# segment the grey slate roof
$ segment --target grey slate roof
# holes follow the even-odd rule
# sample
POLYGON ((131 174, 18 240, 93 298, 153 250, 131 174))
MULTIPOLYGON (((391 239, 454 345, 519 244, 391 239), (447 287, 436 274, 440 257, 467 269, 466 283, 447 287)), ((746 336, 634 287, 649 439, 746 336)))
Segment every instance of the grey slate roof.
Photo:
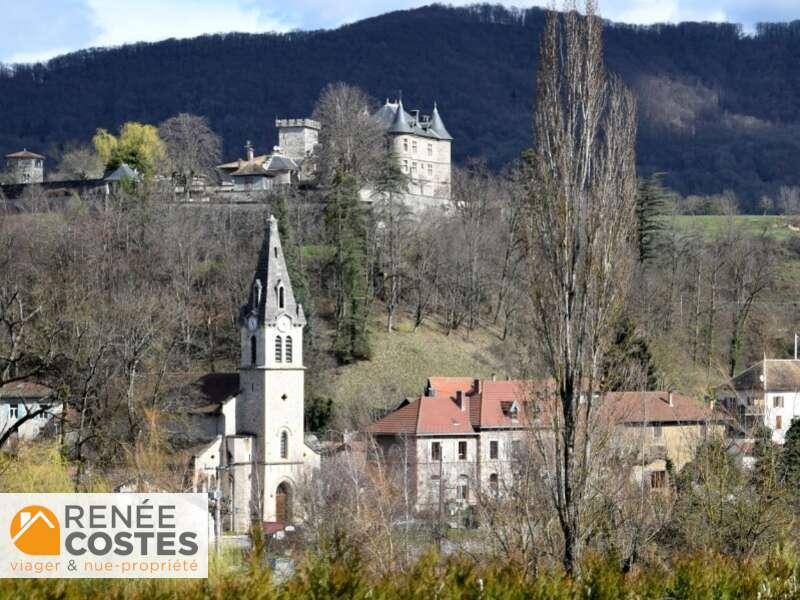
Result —
POLYGON ((441 139, 449 140, 453 139, 445 127, 438 110, 436 103, 434 103, 434 107, 430 123, 430 129, 436 133, 441 139))
POLYGON ((120 181, 124 179, 130 179, 135 181, 139 181, 139 175, 137 171, 129 166, 125 163, 121 163, 117 168, 104 176, 104 181, 120 181))
POLYGON ((249 301, 241 309, 242 325, 250 315, 257 315, 259 325, 274 325, 281 314, 288 314, 296 325, 305 325, 306 322, 302 306, 296 302, 292 288, 278 230, 278 223, 274 216, 270 215, 251 288, 249 301), (279 308, 279 290, 282 286, 284 290, 284 308, 279 308), (258 293, 261 289, 260 298, 258 293))
POLYGON ((298 166, 291 158, 277 154, 273 154, 267 164, 266 169, 268 171, 294 171, 298 170, 298 166))
POLYGON ((395 103, 387 101, 373 116, 389 134, 408 134, 440 140, 452 141, 452 137, 447 130, 435 105, 430 121, 418 121, 405 110, 401 99, 395 103))
POLYGON ((766 359, 758 362, 736 376, 731 381, 729 386, 738 391, 755 390, 764 390, 768 392, 791 391, 800 391, 800 360, 786 359, 766 359))

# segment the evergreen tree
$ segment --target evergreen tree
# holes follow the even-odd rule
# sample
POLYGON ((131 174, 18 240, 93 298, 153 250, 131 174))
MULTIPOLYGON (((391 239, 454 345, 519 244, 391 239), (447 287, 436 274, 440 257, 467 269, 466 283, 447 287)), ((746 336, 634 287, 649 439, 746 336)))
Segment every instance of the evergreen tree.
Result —
POLYGON ((662 218, 664 214, 667 193, 661 182, 661 174, 655 174, 650 177, 639 181, 636 206, 637 222, 637 242, 639 253, 639 262, 644 263, 651 259, 657 254, 659 242, 659 235, 663 228, 662 218))
POLYGON ((785 441, 779 463, 779 476, 784 485, 795 495, 800 495, 800 418, 794 418, 785 436, 785 441))
POLYGON ((360 202, 358 185, 353 175, 338 171, 333 179, 325 212, 325 221, 328 240, 333 249, 335 315, 335 332, 333 350, 339 361, 347 363, 370 357, 367 323, 369 308, 367 282, 367 231, 365 211, 360 202))
POLYGON ((655 364, 646 339, 637 333, 635 325, 631 319, 624 317, 618 322, 613 343, 606 355, 603 367, 603 381, 604 389, 615 391, 633 388, 640 388, 643 384, 647 390, 654 390, 658 385, 659 373, 655 364))

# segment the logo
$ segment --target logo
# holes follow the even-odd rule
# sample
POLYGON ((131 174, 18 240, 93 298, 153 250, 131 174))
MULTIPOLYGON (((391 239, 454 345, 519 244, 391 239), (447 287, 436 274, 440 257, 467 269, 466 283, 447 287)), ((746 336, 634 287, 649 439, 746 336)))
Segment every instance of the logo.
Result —
POLYGON ((52 511, 43 506, 31 505, 23 508, 14 515, 11 522, 10 532, 11 540, 17 548, 25 554, 38 556, 49 555, 60 555, 60 527, 58 519, 52 511))
POLYGON ((207 495, 197 493, 140 493, 38 494, 0 493, 0 578, 206 578, 208 573, 208 548, 209 520, 207 495))

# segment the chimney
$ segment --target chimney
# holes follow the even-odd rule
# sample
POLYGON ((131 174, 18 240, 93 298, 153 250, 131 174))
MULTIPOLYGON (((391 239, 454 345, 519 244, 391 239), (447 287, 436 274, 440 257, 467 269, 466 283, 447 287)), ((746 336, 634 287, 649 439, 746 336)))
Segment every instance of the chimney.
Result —
POLYGON ((496 381, 496 373, 492 373, 491 375, 491 379, 493 382, 496 381))
POLYGON ((670 406, 674 406, 673 401, 673 393, 671 389, 667 389, 667 401, 669 405, 670 406))
POLYGON ((246 143, 245 147, 247 159, 248 163, 249 162, 253 161, 254 157, 254 152, 253 147, 249 139, 246 143))
POLYGON ((456 392, 456 400, 462 412, 468 412, 469 408, 469 399, 467 395, 462 391, 460 390, 456 392))

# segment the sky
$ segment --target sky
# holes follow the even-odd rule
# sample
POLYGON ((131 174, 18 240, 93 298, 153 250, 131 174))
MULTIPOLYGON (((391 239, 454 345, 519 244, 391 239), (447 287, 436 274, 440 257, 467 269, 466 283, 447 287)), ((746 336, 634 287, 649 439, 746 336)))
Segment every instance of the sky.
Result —
MULTIPOLYGON (((394 10, 418 7, 432 2, 409 0, 65 0, 0 0, 0 63, 35 62, 83 48, 102 46, 115 46, 133 42, 192 37, 206 33, 286 31, 331 28, 394 10)), ((750 32, 757 22, 800 20, 800 0, 600 0, 599 12, 603 17, 616 21, 644 24, 656 22, 703 21, 728 21, 742 24, 750 32)), ((521 7, 550 5, 552 0, 507 0, 504 5, 521 7)), ((452 5, 473 4, 474 0, 465 1, 451 0, 452 5)))

